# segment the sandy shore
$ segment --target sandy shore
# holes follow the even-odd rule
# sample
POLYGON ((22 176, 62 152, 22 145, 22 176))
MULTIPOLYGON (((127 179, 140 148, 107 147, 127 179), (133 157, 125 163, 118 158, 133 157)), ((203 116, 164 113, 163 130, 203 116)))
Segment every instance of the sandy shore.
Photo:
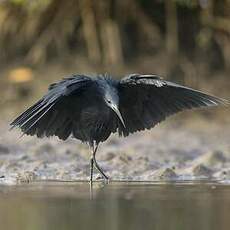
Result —
MULTIPOLYGON (((111 136, 107 142, 101 144, 98 149, 97 158, 98 162, 112 180, 149 181, 170 180, 168 181, 181 180, 198 180, 202 179, 215 180, 219 180, 225 183, 230 183, 230 123, 220 124, 214 120, 208 121, 204 118, 200 119, 192 119, 188 122, 179 122, 172 118, 168 121, 159 125, 150 131, 140 132, 125 138, 120 138, 116 135, 111 136)), ((1 134, 0 139, 0 184, 14 184, 39 180, 89 180, 89 163, 90 153, 87 146, 74 139, 70 139, 64 142, 55 138, 36 139, 38 138, 24 136, 20 138, 20 131, 8 131, 7 123, 3 123, 0 127, 1 134)), ((95 174, 95 179, 99 175, 95 174)))

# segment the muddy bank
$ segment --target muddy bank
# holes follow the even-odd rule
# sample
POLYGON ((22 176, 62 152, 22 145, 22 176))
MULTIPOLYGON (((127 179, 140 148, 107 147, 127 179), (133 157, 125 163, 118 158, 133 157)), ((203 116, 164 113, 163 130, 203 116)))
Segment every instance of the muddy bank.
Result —
MULTIPOLYGON (((125 138, 120 138, 116 135, 111 136, 108 141, 100 145, 97 155, 98 162, 112 180, 150 181, 161 180, 197 180, 201 179, 218 180, 228 183, 230 179, 230 127, 229 122, 223 124, 219 123, 214 120, 209 122, 205 119, 192 119, 188 122, 178 122, 173 117, 166 122, 159 125, 150 131, 140 132, 125 138)), ((25 183, 36 180, 89 180, 89 162, 90 154, 87 146, 74 139, 70 139, 64 142, 54 138, 38 139, 34 137, 24 136, 20 138, 20 132, 16 130, 9 132, 7 122, 3 122, 0 128, 1 133, 0 140, 0 183, 7 184, 25 183)))

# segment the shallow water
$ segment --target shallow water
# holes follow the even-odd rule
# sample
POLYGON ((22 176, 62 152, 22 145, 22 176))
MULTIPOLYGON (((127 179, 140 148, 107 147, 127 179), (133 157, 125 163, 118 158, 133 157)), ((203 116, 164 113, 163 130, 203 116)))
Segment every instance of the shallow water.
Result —
POLYGON ((63 183, 51 182, 49 183, 34 183, 26 185, 8 186, 0 186, 0 229, 9 230, 43 230, 89 229, 107 229, 173 229, 178 230, 183 229, 200 229, 204 230, 219 229, 230 229, 230 187, 225 185, 214 183, 178 184, 179 183, 161 184, 129 183, 113 183, 106 185, 99 183, 95 183, 91 191, 88 183, 63 183))

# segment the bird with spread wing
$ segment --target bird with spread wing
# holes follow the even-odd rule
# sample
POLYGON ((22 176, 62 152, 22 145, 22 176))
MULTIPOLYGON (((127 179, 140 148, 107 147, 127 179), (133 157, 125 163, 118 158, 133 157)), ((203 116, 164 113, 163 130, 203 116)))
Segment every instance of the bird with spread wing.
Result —
POLYGON ((71 136, 88 144, 92 151, 92 156, 90 162, 90 181, 92 184, 93 176, 93 169, 96 168, 105 180, 109 178, 103 171, 96 161, 96 154, 99 143, 104 141, 113 133, 118 132, 120 136, 127 136, 132 133, 146 129, 150 129, 162 121, 167 117, 183 110, 197 108, 221 105, 226 105, 229 101, 168 81, 164 80, 155 75, 150 75, 132 74, 120 80, 113 79, 107 75, 99 75, 93 78, 85 75, 73 75, 49 86, 48 92, 39 100, 20 115, 10 124, 12 128, 19 127, 24 134, 40 137, 45 137, 56 136, 63 140, 71 136))

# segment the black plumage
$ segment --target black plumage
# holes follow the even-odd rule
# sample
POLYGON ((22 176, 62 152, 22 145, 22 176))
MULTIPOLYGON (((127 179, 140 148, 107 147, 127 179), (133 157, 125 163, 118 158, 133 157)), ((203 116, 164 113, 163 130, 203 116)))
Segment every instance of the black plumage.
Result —
POLYGON ((155 75, 148 75, 132 74, 118 81, 113 79, 106 75, 101 75, 93 78, 83 75, 74 75, 64 79, 57 83, 51 84, 47 93, 36 103, 15 119, 11 124, 12 128, 19 127, 24 134, 40 137, 47 136, 57 136, 64 141, 71 135, 76 138, 89 144, 92 149, 93 153, 91 161, 91 180, 92 182, 93 164, 97 168, 104 178, 108 179, 96 162, 95 156, 98 144, 104 141, 109 137, 111 133, 118 131, 119 135, 127 136, 131 133, 151 128, 169 116, 183 110, 211 106, 215 106, 221 104, 228 104, 226 100, 177 84, 162 79, 155 75))

